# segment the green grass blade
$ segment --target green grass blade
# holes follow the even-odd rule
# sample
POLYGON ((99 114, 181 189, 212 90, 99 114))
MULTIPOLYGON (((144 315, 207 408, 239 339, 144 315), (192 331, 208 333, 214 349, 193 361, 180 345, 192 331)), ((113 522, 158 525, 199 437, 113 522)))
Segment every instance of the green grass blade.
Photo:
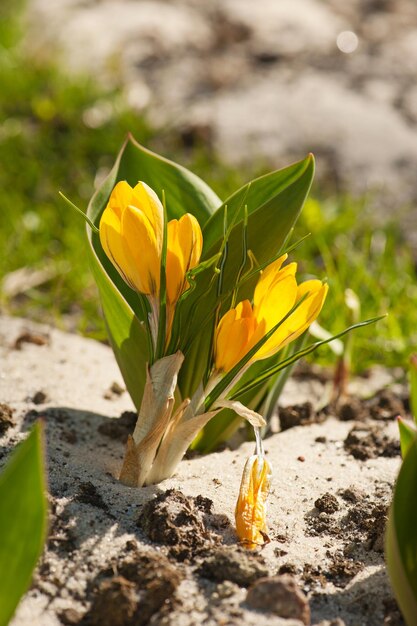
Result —
POLYGON ((46 481, 43 454, 42 427, 39 421, 26 440, 19 445, 0 476, 0 572, 2 572, 0 590, 0 626, 7 626, 22 596, 29 586, 34 568, 41 554, 45 540, 47 523, 46 481))
POLYGON ((389 515, 386 536, 386 555, 388 572, 395 595, 408 626, 416 626, 417 618, 417 437, 408 451, 401 467, 395 488, 389 515))

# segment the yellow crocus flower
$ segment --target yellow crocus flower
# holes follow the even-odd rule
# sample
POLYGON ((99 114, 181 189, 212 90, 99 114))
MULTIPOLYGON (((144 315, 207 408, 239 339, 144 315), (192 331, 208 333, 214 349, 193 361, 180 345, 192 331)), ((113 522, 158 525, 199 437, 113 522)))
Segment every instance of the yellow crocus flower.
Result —
POLYGON ((240 489, 235 511, 236 532, 240 541, 246 548, 251 549, 261 546, 268 542, 266 518, 266 503, 270 487, 271 473, 271 467, 269 463, 263 455, 256 454, 249 457, 245 465, 242 477, 240 489))
MULTIPOLYGON (((106 254, 130 287, 154 300, 159 295, 164 216, 163 206, 155 192, 145 182, 140 182, 133 188, 125 181, 121 181, 114 187, 100 222, 100 241, 106 254)), ((167 226, 167 249, 166 282, 168 318, 172 318, 173 308, 181 294, 189 285, 185 274, 199 263, 202 250, 202 233, 197 219, 192 215, 187 213, 178 220, 171 220, 167 226)))
POLYGON ((133 188, 125 181, 120 181, 114 188, 100 221, 100 241, 106 254, 129 286, 139 292, 149 296, 155 296, 159 293, 160 281, 160 268, 163 238, 163 226, 164 214, 163 207, 156 193, 145 182, 140 182, 133 188))
POLYGON ((302 334, 319 315, 329 287, 318 280, 309 280, 297 285, 295 276, 297 266, 295 262, 281 268, 288 255, 283 255, 267 267, 260 276, 254 294, 253 305, 247 300, 241 302, 222 317, 217 327, 215 335, 215 366, 218 371, 228 372, 269 330, 276 326, 303 297, 308 294, 300 305, 276 331, 255 355, 252 360, 264 359, 274 354, 302 334))
POLYGON ((167 245, 167 261, 166 265, 167 279, 167 301, 168 305, 172 305, 176 303, 181 294, 187 289, 189 285, 186 279, 186 273, 191 269, 198 265, 202 251, 202 246, 203 242, 201 228, 196 218, 192 215, 187 213, 178 220, 174 219, 168 222, 167 245))

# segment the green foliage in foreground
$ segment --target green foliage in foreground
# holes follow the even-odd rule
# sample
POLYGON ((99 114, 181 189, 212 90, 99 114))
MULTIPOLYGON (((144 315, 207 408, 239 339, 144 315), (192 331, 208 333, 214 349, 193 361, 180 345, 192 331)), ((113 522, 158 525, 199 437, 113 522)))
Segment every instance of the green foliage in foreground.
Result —
MULTIPOLYGON (((59 188, 84 210, 93 191, 92 182, 97 171, 108 172, 113 162, 115 151, 129 131, 142 143, 186 165, 205 180, 221 198, 265 170, 257 163, 245 170, 227 167, 205 147, 198 146, 186 154, 176 135, 163 130, 151 130, 143 118, 128 107, 118 91, 106 91, 84 77, 70 77, 52 62, 28 56, 18 48, 20 31, 17 24, 16 3, 9 3, 13 11, 0 17, 0 70, 2 85, 0 92, 0 197, 2 210, 0 216, 0 278, 22 267, 46 270, 50 277, 46 282, 14 295, 0 294, 0 310, 56 324, 101 339, 107 336, 100 316, 97 292, 87 262, 87 252, 84 242, 84 223, 57 195, 59 188)), ((340 196, 322 201, 309 201, 298 224, 295 239, 312 232, 297 256, 304 260, 301 269, 307 274, 328 275, 330 287, 328 299, 319 321, 330 333, 337 333, 350 324, 345 316, 344 291, 349 286, 361 299, 361 319, 389 312, 388 319, 355 335, 352 368, 358 372, 377 362, 390 366, 405 364, 409 353, 417 348, 417 279, 413 261, 395 223, 374 228, 372 214, 366 212, 366 202, 340 196)), ((325 348, 319 355, 323 363, 333 362, 333 354, 325 348)))
POLYGON ((42 551, 46 534, 47 516, 46 483, 43 455, 42 432, 41 424, 37 423, 28 437, 16 450, 0 476, 0 569, 2 573, 0 589, 0 626, 7 626, 22 596, 29 586, 33 570, 42 551))
POLYGON ((400 471, 395 488, 393 500, 389 515, 386 537, 386 554, 389 576, 398 602, 408 626, 415 626, 417 613, 417 435, 407 452, 400 471))

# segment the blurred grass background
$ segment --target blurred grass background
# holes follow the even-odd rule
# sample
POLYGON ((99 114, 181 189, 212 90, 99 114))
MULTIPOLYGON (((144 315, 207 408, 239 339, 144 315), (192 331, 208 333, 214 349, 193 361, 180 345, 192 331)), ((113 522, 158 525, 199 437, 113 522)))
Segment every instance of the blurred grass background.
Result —
MULTIPOLYGON (((4 2, 0 8, 0 186, 1 312, 45 322, 103 340, 105 333, 96 290, 88 266, 83 221, 57 196, 60 189, 79 206, 85 209, 96 184, 110 168, 128 130, 141 143, 189 167, 208 182, 222 199, 251 178, 268 170, 268 164, 254 163, 251 170, 235 169, 225 164, 203 144, 187 145, 177 132, 167 129, 155 129, 128 107, 117 90, 107 90, 84 76, 69 76, 55 61, 29 57, 21 45, 22 28, 21 13, 15 3, 4 2)), ((352 289, 361 300, 361 319, 389 312, 387 320, 356 333, 354 341, 353 368, 358 373, 376 362, 389 366, 404 365, 410 352, 417 349, 417 286, 415 261, 405 243, 395 220, 376 227, 368 198, 354 199, 346 195, 329 195, 329 191, 316 186, 299 222, 295 237, 312 234, 295 253, 302 272, 329 278, 330 293, 319 323, 333 333, 341 330, 350 322, 344 294, 346 288, 352 289)), ((327 348, 318 355, 321 362, 327 363, 335 358, 327 348)))

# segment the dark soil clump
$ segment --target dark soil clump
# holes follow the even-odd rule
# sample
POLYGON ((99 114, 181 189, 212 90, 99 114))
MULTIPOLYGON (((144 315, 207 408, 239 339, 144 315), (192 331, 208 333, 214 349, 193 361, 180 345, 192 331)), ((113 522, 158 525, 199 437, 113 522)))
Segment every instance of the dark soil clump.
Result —
POLYGON ((30 331, 23 331, 17 338, 13 344, 13 348, 17 350, 21 350, 24 343, 28 343, 33 344, 39 346, 50 345, 50 338, 48 334, 39 333, 35 333, 30 331))
MULTIPOLYGON (((197 555, 220 541, 220 536, 212 530, 217 520, 215 515, 210 519, 212 507, 212 501, 199 495, 195 498, 188 497, 177 490, 171 489, 145 504, 138 519, 138 524, 150 540, 157 543, 170 546, 169 554, 180 561, 191 560, 197 555)), ((227 523, 223 519, 223 524, 227 523)))
POLYGON ((228 547, 224 547, 216 550, 205 559, 198 572, 203 577, 218 582, 222 582, 226 580, 231 581, 242 587, 246 587, 252 584, 260 578, 268 576, 269 572, 262 557, 258 554, 249 552, 242 548, 228 547))
POLYGON ((378 420, 391 421, 399 415, 405 415, 405 407, 401 399, 389 389, 381 389, 371 401, 369 407, 370 414, 374 419, 378 420))
POLYGON ((98 432, 101 434, 113 439, 126 443, 129 435, 132 434, 136 424, 137 418, 137 413, 130 411, 126 411, 117 419, 113 419, 107 420, 98 426, 98 432))
POLYGON ((344 558, 341 556, 335 556, 329 570, 325 574, 326 578, 338 587, 345 587, 348 582, 360 571, 363 569, 363 563, 353 560, 344 558))
POLYGON ((337 499, 333 495, 329 493, 325 493, 324 495, 319 498, 314 502, 315 506, 319 511, 324 513, 331 514, 339 510, 339 505, 337 499))
POLYGON ((79 486, 78 492, 76 496, 76 500, 83 503, 88 504, 106 511, 108 511, 108 507, 103 500, 101 495, 98 492, 94 484, 88 481, 89 482, 82 482, 79 486))
POLYGON ((14 409, 13 409, 8 405, 4 403, 0 403, 0 436, 4 435, 8 429, 14 425, 13 418, 14 409))
POLYGON ((339 402, 335 408, 335 412, 341 421, 349 421, 353 420, 360 421, 365 419, 369 413, 363 401, 359 398, 352 396, 342 402, 339 402))
POLYGON ((400 448, 399 441, 389 438, 387 435, 381 434, 380 429, 372 425, 367 426, 356 426, 352 428, 344 442, 344 449, 356 459, 364 461, 382 456, 385 457, 392 457, 400 455, 400 448))
POLYGON ((301 425, 302 426, 308 425, 314 423, 322 423, 326 418, 323 412, 317 413, 314 408, 312 402, 305 402, 305 403, 279 408, 279 415, 281 430, 283 431, 293 427, 301 425))
POLYGON ((182 578, 177 570, 164 555, 154 552, 140 552, 135 541, 128 541, 128 554, 122 562, 114 564, 114 568, 117 572, 117 576, 112 576, 111 572, 99 582, 97 587, 93 590, 93 599, 92 604, 82 623, 86 626, 145 626, 153 616, 163 608, 169 608, 170 600, 182 578))

